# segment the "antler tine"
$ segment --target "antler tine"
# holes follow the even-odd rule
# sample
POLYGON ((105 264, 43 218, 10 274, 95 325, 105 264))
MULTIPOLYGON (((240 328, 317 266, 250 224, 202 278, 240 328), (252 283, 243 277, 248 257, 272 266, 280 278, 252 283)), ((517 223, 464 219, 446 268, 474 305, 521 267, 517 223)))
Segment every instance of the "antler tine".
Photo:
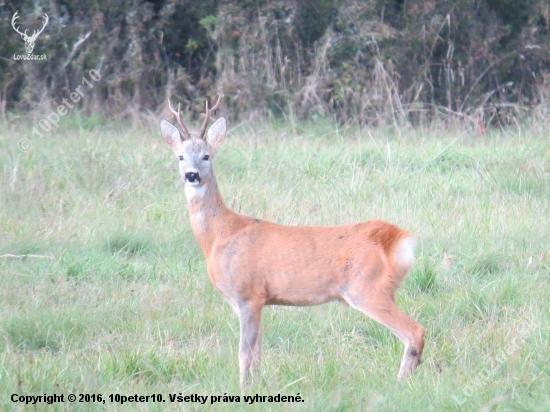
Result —
MULTIPOLYGON (((38 30, 37 31, 36 36, 37 36, 43 32, 45 28, 49 21, 49 17, 45 12, 45 15, 43 17, 44 20, 42 29, 38 30)), ((34 34, 33 35, 34 37, 34 34)))
POLYGON ((216 105, 210 109, 209 108, 208 101, 206 101, 206 117, 202 126, 199 136, 199 138, 203 139, 210 117, 218 108, 222 100, 223 96, 223 94, 221 94, 218 98, 216 105))
POLYGON ((43 22, 43 26, 41 29, 37 30, 33 30, 33 35, 29 37, 34 40, 43 32, 49 20, 49 18, 47 14, 46 13, 43 17, 44 21, 43 22))
POLYGON ((191 136, 189 132, 183 122, 181 118, 180 109, 180 104, 178 104, 178 106, 177 111, 173 110, 170 99, 168 101, 170 110, 175 116, 178 122, 178 123, 182 129, 185 139, 191 139, 191 136))
POLYGON ((19 27, 21 26, 15 27, 17 20, 19 17, 18 15, 19 11, 16 11, 12 18, 12 22, 11 20, 12 26, 16 32, 22 36, 26 36, 26 29, 24 33, 20 32, 19 27))
POLYGON ((221 94, 218 98, 216 105, 210 109, 210 112, 213 113, 218 109, 223 97, 223 94, 221 94))

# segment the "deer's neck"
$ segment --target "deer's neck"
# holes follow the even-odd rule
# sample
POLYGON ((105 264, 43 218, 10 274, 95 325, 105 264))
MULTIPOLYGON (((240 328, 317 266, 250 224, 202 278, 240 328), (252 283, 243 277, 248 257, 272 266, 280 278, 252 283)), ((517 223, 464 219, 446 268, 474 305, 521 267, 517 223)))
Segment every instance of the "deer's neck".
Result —
POLYGON ((192 230, 196 239, 208 258, 215 244, 220 238, 228 234, 233 221, 239 216, 226 207, 219 191, 215 177, 213 176, 212 180, 208 183, 201 186, 185 186, 185 192, 188 202, 192 230))

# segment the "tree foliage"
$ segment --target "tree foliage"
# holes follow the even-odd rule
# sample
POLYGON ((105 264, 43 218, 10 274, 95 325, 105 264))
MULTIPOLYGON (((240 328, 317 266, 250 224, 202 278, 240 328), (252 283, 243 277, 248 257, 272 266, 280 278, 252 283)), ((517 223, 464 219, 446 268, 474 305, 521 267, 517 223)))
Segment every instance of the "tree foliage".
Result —
POLYGON ((183 102, 185 109, 194 114, 202 112, 204 98, 213 98, 222 89, 232 114, 237 117, 294 116, 305 117, 334 116, 343 122, 355 120, 367 125, 404 121, 418 122, 444 113, 471 121, 481 114, 491 119, 508 120, 547 101, 550 88, 550 7, 546 0, 294 0, 203 0, 199 2, 191 0, 107 0, 85 1, 38 0, 31 2, 16 1, 5 3, 0 12, 0 35, 4 39, 0 46, 0 95, 3 111, 25 111, 60 101, 76 88, 90 69, 98 69, 103 79, 94 86, 93 98, 83 101, 84 109, 116 113, 140 110, 155 110, 164 106, 167 98, 183 102), (44 12, 50 16, 49 26, 38 38, 34 53, 47 55, 46 61, 14 61, 13 54, 24 54, 24 43, 11 26, 11 18, 18 9, 23 29, 37 27, 44 12))

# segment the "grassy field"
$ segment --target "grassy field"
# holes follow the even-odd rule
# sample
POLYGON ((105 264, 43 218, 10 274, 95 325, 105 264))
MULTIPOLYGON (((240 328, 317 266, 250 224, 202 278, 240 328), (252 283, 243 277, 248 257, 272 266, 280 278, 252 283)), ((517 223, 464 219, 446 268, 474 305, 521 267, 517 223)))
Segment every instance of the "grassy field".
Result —
MULTIPOLYGON (((324 122, 316 124, 236 125, 214 162, 220 188, 227 205, 240 213, 289 225, 335 225, 382 218, 413 232, 418 238, 416 265, 397 295, 399 307, 427 328, 424 360, 415 376, 401 385, 395 380, 404 347, 387 329, 354 310, 335 303, 311 308, 268 307, 263 314, 264 335, 261 377, 245 392, 251 395, 301 395, 305 403, 255 403, 246 410, 469 411, 550 411, 550 143, 548 127, 536 125, 478 135, 455 130, 341 131, 324 122)), ((11 395, 102 394, 106 402, 26 406, 23 410, 243 410, 245 402, 206 404, 170 402, 169 394, 241 396, 238 380, 238 320, 206 275, 205 260, 190 231, 186 202, 173 153, 161 140, 159 129, 128 129, 98 122, 80 123, 68 120, 44 139, 32 138, 27 152, 17 148, 21 138, 30 135, 31 125, 19 128, 2 127, 0 138, 0 409, 22 410, 21 403, 12 403, 11 395), (108 394, 135 395, 161 394, 166 403, 110 403, 108 394)))

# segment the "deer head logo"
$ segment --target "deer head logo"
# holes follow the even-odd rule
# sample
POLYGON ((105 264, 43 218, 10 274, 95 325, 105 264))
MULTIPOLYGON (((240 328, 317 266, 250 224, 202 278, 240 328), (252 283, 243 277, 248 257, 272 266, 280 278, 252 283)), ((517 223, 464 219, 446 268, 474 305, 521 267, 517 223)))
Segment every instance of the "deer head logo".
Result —
POLYGON ((34 30, 33 34, 30 36, 26 34, 27 30, 21 32, 17 26, 16 28, 16 20, 19 18, 17 10, 15 14, 14 14, 11 22, 14 29, 17 33, 21 35, 21 36, 25 42, 25 46, 27 54, 31 54, 34 48, 37 37, 42 33, 46 26, 49 20, 47 13, 43 17, 44 20, 42 28, 39 30, 34 30))

